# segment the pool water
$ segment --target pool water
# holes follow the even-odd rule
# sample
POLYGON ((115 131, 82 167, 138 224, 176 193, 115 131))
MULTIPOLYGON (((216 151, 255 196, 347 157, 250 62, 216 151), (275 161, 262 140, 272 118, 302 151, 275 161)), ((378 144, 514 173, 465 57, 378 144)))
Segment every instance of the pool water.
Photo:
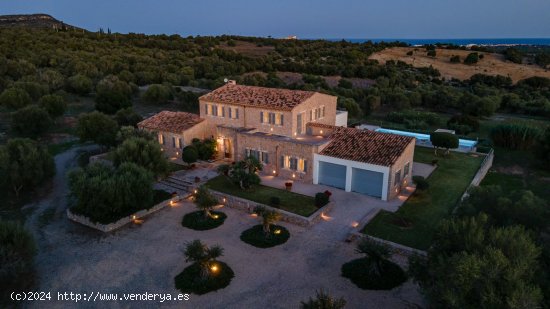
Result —
MULTIPOLYGON (((379 128, 374 131, 382 133, 387 133, 399 135, 415 137, 417 139, 417 143, 419 141, 426 143, 430 143, 430 135, 426 134, 404 131, 389 129, 379 128)), ((459 147, 463 147, 468 148, 474 147, 477 143, 477 141, 471 140, 459 139, 459 147)))

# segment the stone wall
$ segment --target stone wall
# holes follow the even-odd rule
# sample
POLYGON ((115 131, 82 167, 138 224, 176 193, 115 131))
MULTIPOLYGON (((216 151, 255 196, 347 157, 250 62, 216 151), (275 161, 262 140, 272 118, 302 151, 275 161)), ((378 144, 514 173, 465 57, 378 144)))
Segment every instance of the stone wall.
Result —
MULTIPOLYGON (((461 201, 462 201, 467 197, 469 196, 469 192, 472 187, 477 186, 479 185, 486 175, 491 167, 494 159, 494 151, 492 148, 489 153, 486 154, 482 153, 471 153, 474 154, 486 156, 482 162, 480 167, 474 176, 470 184, 467 189, 462 196, 460 200, 461 201)), ((456 206, 453 212, 456 211, 456 206)))
POLYGON ((236 209, 251 214, 253 213, 255 207, 262 206, 270 210, 276 211, 282 215, 281 220, 282 221, 297 225, 304 227, 310 227, 321 220, 323 214, 326 215, 331 211, 334 206, 334 202, 330 202, 308 217, 304 217, 281 209, 276 208, 263 204, 219 192, 218 191, 210 190, 211 193, 218 199, 219 203, 227 207, 236 209))
POLYGON ((173 202, 177 202, 185 198, 181 196, 178 196, 162 202, 150 208, 139 211, 129 216, 122 218, 115 222, 107 224, 96 223, 91 221, 88 217, 76 214, 67 209, 67 215, 69 219, 76 222, 103 232, 110 232, 120 228, 136 219, 140 219, 169 205, 173 202))
POLYGON ((412 173, 413 161, 415 146, 415 141, 413 140, 406 148, 405 150, 390 169, 389 175, 388 192, 388 200, 390 200, 397 197, 401 191, 402 187, 407 185, 412 184, 412 173), (395 174, 397 171, 401 171, 401 180, 399 183, 395 183, 395 174), (410 163, 409 174, 404 178, 404 166, 408 163, 410 163))
POLYGON ((349 240, 353 242, 358 242, 364 239, 368 239, 375 242, 388 246, 392 252, 392 253, 397 254, 403 255, 408 257, 414 255, 427 256, 427 252, 425 251, 409 247, 389 241, 362 233, 358 232, 352 232, 349 240))

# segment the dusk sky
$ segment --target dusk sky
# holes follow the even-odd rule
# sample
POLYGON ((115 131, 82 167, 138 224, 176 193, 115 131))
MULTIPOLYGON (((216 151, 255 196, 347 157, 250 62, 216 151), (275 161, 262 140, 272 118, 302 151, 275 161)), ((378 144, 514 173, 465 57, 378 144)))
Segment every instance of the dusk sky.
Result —
POLYGON ((94 31, 108 27, 117 32, 135 32, 152 34, 209 35, 225 34, 280 37, 293 34, 301 38, 521 38, 550 38, 550 0, 461 0, 457 1, 441 0, 387 0, 383 1, 339 0, 302 0, 227 0, 223 1, 203 0, 196 1, 172 0, 16 0, 0 0, 0 14, 46 13, 70 24, 94 31))

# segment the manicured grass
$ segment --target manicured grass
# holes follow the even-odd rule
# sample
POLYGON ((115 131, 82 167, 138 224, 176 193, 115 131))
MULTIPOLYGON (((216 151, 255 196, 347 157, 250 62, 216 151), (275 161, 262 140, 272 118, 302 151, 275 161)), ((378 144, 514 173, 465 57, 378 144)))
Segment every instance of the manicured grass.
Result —
POLYGON ((258 185, 248 190, 243 190, 236 185, 228 178, 226 176, 220 175, 208 181, 206 185, 213 190, 239 197, 267 205, 270 205, 270 197, 279 197, 281 202, 278 208, 303 216, 308 217, 318 209, 314 204, 314 198, 312 197, 284 190, 261 185, 258 185))
POLYGON ((374 290, 389 290, 404 283, 407 279, 406 273, 396 264, 388 260, 383 260, 381 263, 381 268, 383 269, 383 273, 379 275, 371 271, 370 265, 371 263, 368 257, 357 259, 344 264, 341 269, 342 276, 349 279, 361 289, 374 290))
POLYGON ((480 166, 483 157, 474 157, 468 154, 452 153, 447 157, 435 157, 431 148, 416 147, 414 161, 424 163, 431 163, 433 159, 439 159, 438 167, 428 179, 430 187, 426 192, 415 194, 408 199, 396 213, 381 211, 361 232, 411 247, 424 250, 431 245, 434 232, 440 220, 449 216, 480 166), (404 226, 401 222, 409 222, 412 226, 404 226))
POLYGON ((272 225, 269 234, 264 233, 262 225, 256 225, 242 232, 240 239, 244 242, 256 247, 261 248, 268 248, 283 244, 289 239, 290 235, 289 231, 285 227, 277 225, 272 225))
POLYGON ((234 276, 233 270, 225 263, 218 261, 214 261, 218 269, 216 273, 211 273, 209 277, 204 280, 200 278, 200 268, 199 264, 195 263, 187 267, 179 274, 175 278, 175 287, 183 293, 192 293, 200 295, 227 287, 234 276))
POLYGON ((213 229, 217 227, 222 225, 227 217, 227 216, 224 212, 211 211, 211 216, 205 217, 203 211, 196 211, 187 214, 183 216, 182 222, 182 226, 195 230, 199 230, 200 231, 213 229))

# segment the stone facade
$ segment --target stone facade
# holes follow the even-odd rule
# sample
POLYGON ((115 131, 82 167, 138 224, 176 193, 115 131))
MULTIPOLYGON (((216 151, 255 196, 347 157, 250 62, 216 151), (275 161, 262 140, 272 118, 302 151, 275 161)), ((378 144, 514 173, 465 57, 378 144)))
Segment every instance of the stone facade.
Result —
POLYGON ((415 144, 415 140, 413 140, 406 148, 405 150, 399 158, 390 168, 389 177, 388 196, 388 200, 392 199, 398 196, 401 190, 408 185, 412 184, 412 174, 413 160, 415 144), (400 180, 396 183, 396 173, 400 170, 400 180), (408 162, 409 166, 408 169, 408 173, 409 174, 405 175, 405 168, 408 162))
POLYGON ((168 158, 174 159, 177 158, 179 159, 181 154, 181 149, 186 146, 191 144, 192 138, 197 138, 202 139, 215 137, 215 133, 210 131, 206 121, 204 121, 178 134, 172 132, 164 131, 155 131, 148 129, 144 129, 154 134, 162 149, 168 158))

